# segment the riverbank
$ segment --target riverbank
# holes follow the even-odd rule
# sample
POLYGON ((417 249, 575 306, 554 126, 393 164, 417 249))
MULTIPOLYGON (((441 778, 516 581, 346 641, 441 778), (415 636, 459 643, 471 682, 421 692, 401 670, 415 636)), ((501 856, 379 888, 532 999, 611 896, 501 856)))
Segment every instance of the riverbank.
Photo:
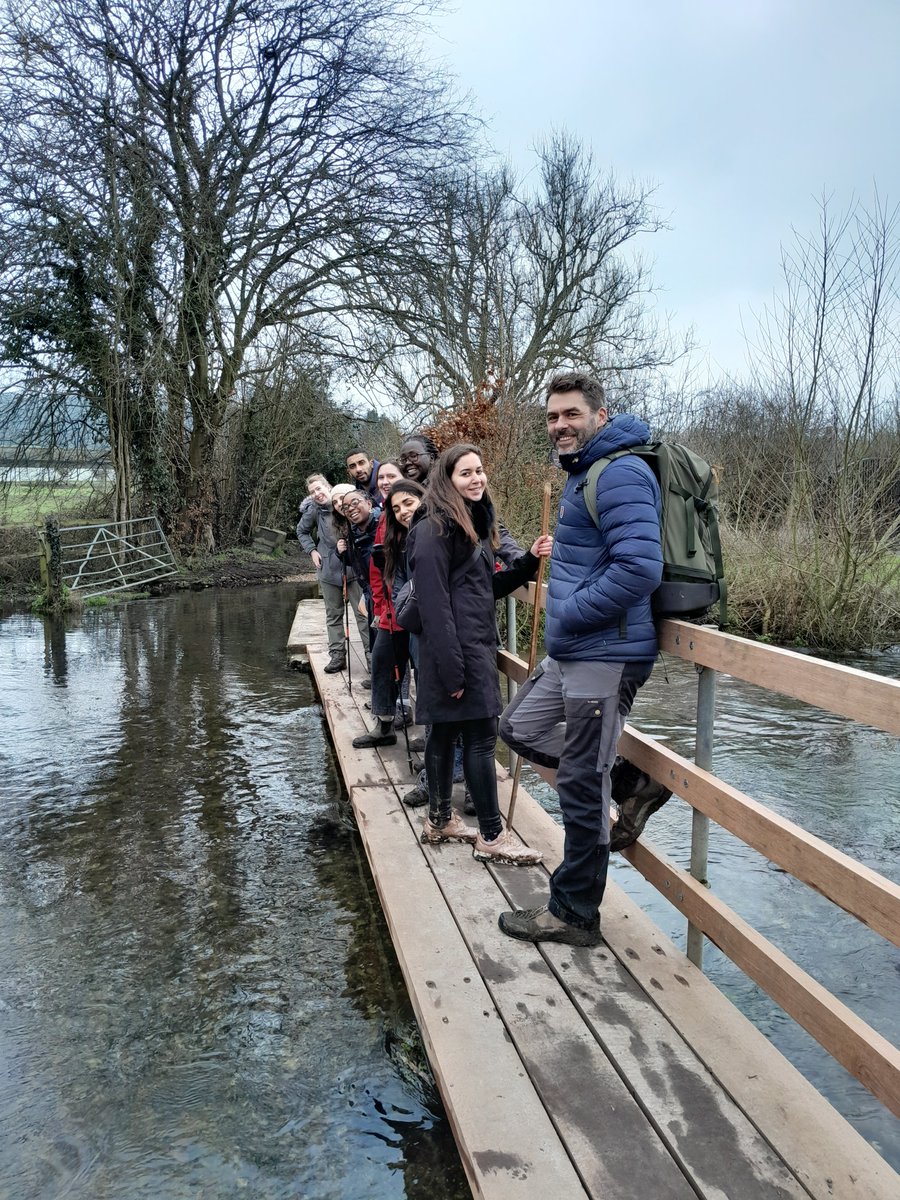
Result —
MULTIPOLYGON (((183 560, 178 574, 148 584, 143 594, 166 595, 185 590, 201 590, 212 587, 233 588, 280 583, 312 583, 316 579, 310 558, 296 542, 288 542, 274 553, 258 553, 244 547, 236 547, 207 555, 199 555, 183 560)), ((3 530, 0 534, 0 603, 7 611, 28 610, 39 596, 41 589, 39 562, 34 530, 26 527, 3 530)), ((135 592, 111 593, 110 600, 134 598, 135 592)))

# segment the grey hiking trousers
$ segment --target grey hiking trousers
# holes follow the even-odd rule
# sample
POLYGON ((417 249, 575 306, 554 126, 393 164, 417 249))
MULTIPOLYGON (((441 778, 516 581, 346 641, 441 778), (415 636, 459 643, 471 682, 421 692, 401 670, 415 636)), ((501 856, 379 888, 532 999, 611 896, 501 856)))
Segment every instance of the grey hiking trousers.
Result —
POLYGON ((599 908, 605 888, 609 856, 610 771, 615 761, 617 744, 638 688, 649 678, 654 662, 620 663, 598 662, 562 662, 546 657, 502 714, 498 734, 508 746, 528 760, 557 769, 556 785, 565 829, 564 860, 550 878, 550 912, 578 928, 595 929, 599 923, 599 908))

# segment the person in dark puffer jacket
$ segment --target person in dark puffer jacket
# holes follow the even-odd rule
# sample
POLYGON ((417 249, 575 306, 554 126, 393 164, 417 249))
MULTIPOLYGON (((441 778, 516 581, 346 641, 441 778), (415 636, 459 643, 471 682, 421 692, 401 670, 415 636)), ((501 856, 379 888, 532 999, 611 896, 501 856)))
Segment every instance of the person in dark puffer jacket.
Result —
POLYGON ((648 463, 630 454, 610 462, 597 481, 598 526, 593 522, 582 494, 589 466, 603 457, 650 441, 648 425, 630 414, 609 419, 602 385, 588 374, 568 373, 553 377, 546 391, 548 433, 568 477, 560 505, 551 564, 545 631, 547 656, 502 715, 499 736, 526 759, 558 769, 556 784, 566 833, 564 860, 551 877, 549 903, 541 908, 500 914, 500 927, 511 936, 533 941, 550 940, 589 946, 601 942, 599 910, 605 888, 609 857, 610 776, 619 737, 637 691, 650 675, 658 649, 650 598, 662 578, 659 485, 648 463))

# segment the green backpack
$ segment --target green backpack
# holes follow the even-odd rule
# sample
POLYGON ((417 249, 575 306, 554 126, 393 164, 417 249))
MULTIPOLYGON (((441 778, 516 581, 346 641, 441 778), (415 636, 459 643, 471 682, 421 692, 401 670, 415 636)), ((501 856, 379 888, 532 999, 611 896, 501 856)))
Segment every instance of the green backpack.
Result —
POLYGON ((652 607, 656 618, 675 617, 699 617, 718 602, 720 628, 726 624, 727 594, 718 524, 718 486, 711 464, 679 443, 654 442, 619 451, 594 462, 588 470, 583 489, 584 500, 594 524, 599 526, 597 507, 597 482, 604 469, 615 459, 631 454, 646 460, 659 482, 662 503, 660 528, 663 560, 663 579, 652 596, 652 607))

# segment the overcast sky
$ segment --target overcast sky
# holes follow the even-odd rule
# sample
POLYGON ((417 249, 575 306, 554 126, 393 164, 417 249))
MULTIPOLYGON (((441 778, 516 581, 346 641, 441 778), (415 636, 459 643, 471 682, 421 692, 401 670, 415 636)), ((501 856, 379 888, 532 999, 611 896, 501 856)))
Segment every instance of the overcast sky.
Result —
POLYGON ((780 245, 790 241, 792 226, 807 233, 816 227, 818 202, 826 192, 841 210, 856 197, 870 204, 876 184, 882 200, 900 202, 898 127, 900 102, 900 0, 455 0, 453 11, 436 15, 429 51, 446 64, 489 121, 492 143, 522 171, 534 164, 530 149, 547 132, 564 128, 592 147, 597 165, 656 186, 655 200, 672 229, 646 239, 643 248, 655 261, 653 277, 676 327, 693 325, 700 348, 710 356, 710 372, 741 371, 745 354, 740 322, 748 328, 779 282, 780 245))

